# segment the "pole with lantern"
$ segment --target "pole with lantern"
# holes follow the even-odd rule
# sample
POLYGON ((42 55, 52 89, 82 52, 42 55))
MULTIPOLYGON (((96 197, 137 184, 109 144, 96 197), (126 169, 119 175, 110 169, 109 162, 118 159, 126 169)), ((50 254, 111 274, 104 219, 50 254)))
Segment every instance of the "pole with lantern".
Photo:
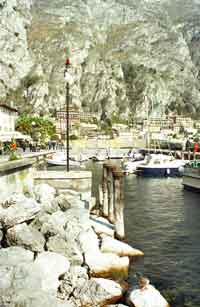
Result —
POLYGON ((65 105, 66 113, 66 167, 67 173, 69 170, 69 107, 70 97, 69 93, 70 89, 70 84, 71 86, 73 82, 73 78, 69 71, 71 64, 69 57, 68 57, 65 62, 64 78, 66 82, 66 101, 65 105))
POLYGON ((71 76, 68 70, 69 70, 70 64, 71 66, 70 60, 71 59, 67 58, 65 64, 64 76, 66 83, 66 98, 65 102, 66 120, 66 170, 68 173, 69 169, 69 86, 71 82, 71 76))

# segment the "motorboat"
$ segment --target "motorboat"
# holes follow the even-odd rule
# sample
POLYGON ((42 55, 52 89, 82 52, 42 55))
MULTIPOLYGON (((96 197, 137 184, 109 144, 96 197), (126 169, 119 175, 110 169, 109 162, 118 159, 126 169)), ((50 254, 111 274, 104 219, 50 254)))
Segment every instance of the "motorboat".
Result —
MULTIPOLYGON (((64 152, 58 152, 48 157, 47 162, 47 164, 57 166, 55 165, 60 166, 65 166, 66 164, 66 153, 64 152)), ((82 164, 78 161, 72 160, 70 157, 69 160, 69 165, 72 166, 77 167, 81 165, 82 164)))
POLYGON ((141 165, 144 161, 145 160, 139 160, 141 161, 135 160, 127 160, 129 161, 122 162, 122 169, 124 173, 124 174, 129 175, 127 174, 132 174, 136 173, 137 167, 141 165))
POLYGON ((200 160, 193 160, 191 161, 190 161, 185 165, 183 173, 183 179, 182 183, 185 189, 200 192, 200 160))
POLYGON ((80 154, 78 154, 70 155, 70 160, 82 163, 83 162, 84 162, 88 161, 89 157, 87 155, 80 152, 80 154))
POLYGON ((165 177, 174 176, 178 176, 182 175, 184 169, 184 165, 188 162, 185 160, 179 160, 175 159, 172 155, 156 154, 148 154, 145 158, 144 162, 137 166, 137 170, 136 170, 138 174, 149 176, 167 176, 165 177))
POLYGON ((93 161, 101 162, 104 161, 108 158, 107 154, 103 152, 98 152, 93 156, 91 157, 93 161))

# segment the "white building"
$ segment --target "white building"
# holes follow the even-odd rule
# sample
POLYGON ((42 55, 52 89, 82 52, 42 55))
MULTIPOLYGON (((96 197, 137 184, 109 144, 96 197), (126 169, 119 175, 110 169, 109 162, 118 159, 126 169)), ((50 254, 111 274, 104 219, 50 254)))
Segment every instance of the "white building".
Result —
POLYGON ((17 109, 16 109, 5 104, 0 104, 0 133, 8 132, 12 132, 15 131, 15 126, 18 115, 17 109))
POLYGON ((30 136, 27 136, 15 130, 16 121, 18 116, 18 113, 17 109, 6 104, 0 103, 0 142, 8 142, 12 140, 13 139, 30 139, 30 136))

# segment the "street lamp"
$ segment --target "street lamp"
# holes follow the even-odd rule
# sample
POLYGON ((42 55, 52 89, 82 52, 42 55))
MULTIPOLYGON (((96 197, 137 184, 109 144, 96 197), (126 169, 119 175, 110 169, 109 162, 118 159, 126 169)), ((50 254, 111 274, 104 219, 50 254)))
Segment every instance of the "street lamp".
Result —
POLYGON ((73 79, 71 75, 68 70, 71 64, 69 58, 67 58, 65 63, 64 78, 66 82, 66 101, 65 105, 66 111, 66 167, 67 173, 69 170, 69 86, 73 83, 73 79))

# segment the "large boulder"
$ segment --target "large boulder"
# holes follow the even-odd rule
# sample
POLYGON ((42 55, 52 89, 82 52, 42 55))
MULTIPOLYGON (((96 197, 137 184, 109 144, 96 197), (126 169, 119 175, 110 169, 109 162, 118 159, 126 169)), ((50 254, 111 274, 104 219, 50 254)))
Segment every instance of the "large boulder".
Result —
POLYGON ((43 252, 37 256, 36 260, 32 263, 21 265, 16 267, 15 273, 14 275, 15 277, 12 283, 12 286, 16 291, 27 290, 37 291, 40 290, 56 296, 60 283, 59 277, 68 272, 70 266, 69 262, 67 258, 61 255, 55 253, 49 252, 43 252))
POLYGON ((66 256, 70 263, 70 264, 75 265, 82 265, 83 263, 83 257, 80 249, 76 241, 74 240, 66 240, 58 235, 50 237, 46 245, 49 252, 50 251, 55 252, 60 254, 66 256))
POLYGON ((15 225, 34 219, 39 212, 40 212, 41 208, 40 204, 35 201, 35 200, 31 198, 27 198, 20 194, 15 198, 7 200, 0 208, 0 223, 1 227, 9 228, 14 226, 15 225))
POLYGON ((71 205, 68 201, 68 199, 67 195, 61 194, 55 198, 53 202, 55 202, 56 205, 63 211, 65 211, 71 208, 71 205))
POLYGON ((108 236, 103 236, 101 244, 101 251, 104 253, 113 253, 118 255, 119 256, 143 256, 144 254, 143 252, 137 249, 133 248, 129 245, 113 238, 108 236))
POLYGON ((57 234, 66 239, 66 241, 76 239, 82 230, 90 228, 89 217, 89 212, 85 209, 76 208, 72 208, 66 211, 67 212, 58 211, 52 214, 46 222, 42 225, 41 230, 44 235, 48 234, 52 236, 57 234))
POLYGON ((105 254, 100 252, 96 253, 95 252, 85 253, 85 263, 88 265, 90 272, 91 275, 97 277, 109 277, 117 274, 127 276, 128 272, 129 264, 129 258, 127 257, 120 257, 116 255, 111 253, 107 253, 105 254))
POLYGON ((134 289, 130 294, 130 295, 129 299, 131 303, 138 307, 147 307, 145 306, 152 307, 169 307, 168 303, 160 293, 159 291, 155 289, 152 285, 149 284, 142 289, 134 289))
POLYGON ((90 224, 89 215, 89 211, 85 209, 77 208, 70 208, 66 213, 66 222, 64 227, 65 229, 65 236, 66 240, 70 240, 75 239, 76 241, 78 237, 81 232, 86 231, 91 228, 90 224))
MULTIPOLYGON (((12 283, 14 276, 14 266, 3 265, 1 262, 0 269, 0 287, 1 291, 3 291, 12 287, 12 283)), ((1 294, 0 296, 1 298, 1 294)))
POLYGON ((5 248, 1 249, 0 254, 0 266, 16 266, 20 264, 31 263, 32 263, 34 259, 34 255, 33 252, 23 249, 25 248, 19 247, 7 247, 9 248, 5 248))
POLYGON ((41 205, 42 209, 46 212, 51 213, 55 212, 59 209, 58 205, 55 201, 56 191, 53 187, 47 184, 43 183, 44 184, 39 184, 34 187, 34 192, 35 198, 41 205))
POLYGON ((114 237, 114 231, 115 233, 114 227, 108 220, 102 217, 91 216, 90 219, 91 226, 93 227, 95 232, 99 235, 104 234, 109 236, 114 237))
POLYGON ((122 296, 122 289, 119 284, 111 280, 104 279, 100 278, 92 278, 89 280, 84 284, 83 284, 82 288, 76 288, 73 293, 74 298, 80 303, 79 306, 89 307, 94 306, 100 306, 98 307, 104 306, 107 304, 113 304, 117 302, 122 296))
POLYGON ((21 246, 34 252, 40 252, 44 250, 44 248, 45 240, 42 234, 35 228, 29 225, 29 226, 25 223, 14 226, 14 227, 8 229, 6 236, 7 242, 9 245, 16 245, 21 246))
POLYGON ((60 300, 54 295, 38 290, 34 291, 31 289, 12 291, 14 290, 6 291, 2 291, 2 289, 0 289, 0 306, 6 306, 13 307, 17 306, 30 307, 42 307, 46 306, 51 307, 73 307, 70 303, 66 301, 60 300))
POLYGON ((102 253, 99 248, 99 241, 97 237, 97 236, 91 228, 90 230, 82 232, 79 237, 79 240, 81 248, 84 254, 85 262, 89 268, 90 273, 92 276, 99 277, 103 277, 112 276, 114 272, 115 273, 122 273, 126 275, 127 275, 129 263, 129 258, 127 257, 120 257, 112 253, 102 253))
POLYGON ((41 228, 41 232, 45 235, 53 236, 59 234, 63 239, 65 236, 65 232, 64 227, 66 223, 67 218, 65 212, 57 211, 48 217, 44 222, 41 228))
POLYGON ((33 268, 33 273, 34 275, 37 271, 37 274, 42 277, 42 290, 49 292, 53 291, 57 291, 58 288, 60 283, 59 281, 59 277, 67 272, 68 272, 69 268, 70 268, 70 264, 67 258, 62 255, 56 254, 58 253, 48 252, 44 252, 40 254, 39 254, 34 263, 33 268))
POLYGON ((85 208, 85 202, 80 199, 80 196, 75 195, 65 194, 64 196, 65 200, 71 208, 72 207, 85 208))
POLYGON ((61 282, 58 293, 58 297, 62 298, 63 299, 70 299, 71 294, 73 293, 75 288, 81 289, 87 283, 89 279, 86 268, 78 266, 71 266, 68 272, 68 273, 65 274, 62 279, 61 282))

